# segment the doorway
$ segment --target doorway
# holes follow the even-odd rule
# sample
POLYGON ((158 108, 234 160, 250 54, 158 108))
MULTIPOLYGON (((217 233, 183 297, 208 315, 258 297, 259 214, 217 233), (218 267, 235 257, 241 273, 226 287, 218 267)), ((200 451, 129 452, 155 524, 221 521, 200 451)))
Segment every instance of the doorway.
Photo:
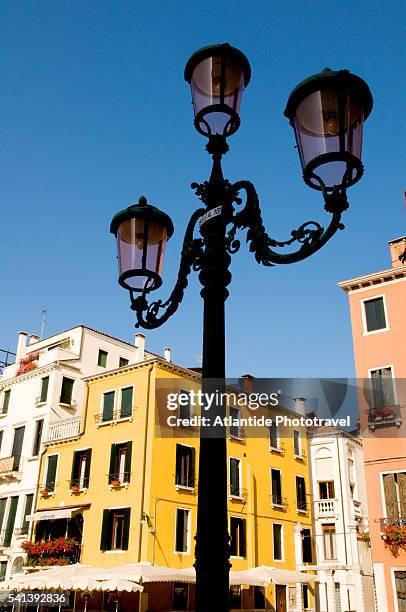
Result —
POLYGON ((286 597, 286 586, 284 585, 276 585, 276 612, 287 612, 286 597))

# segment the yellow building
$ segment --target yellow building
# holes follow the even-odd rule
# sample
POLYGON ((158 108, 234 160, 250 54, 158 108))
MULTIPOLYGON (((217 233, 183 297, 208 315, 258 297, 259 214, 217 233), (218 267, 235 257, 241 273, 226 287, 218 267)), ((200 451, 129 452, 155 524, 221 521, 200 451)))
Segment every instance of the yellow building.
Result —
MULTIPOLYGON (((199 444, 197 433, 190 435, 190 429, 161 427, 168 413, 161 399, 171 391, 198 389, 198 374, 158 358, 86 378, 87 389, 81 434, 70 438, 69 422, 60 423, 42 458, 34 523, 33 540, 43 541, 69 535, 81 542, 80 562, 107 568, 140 561, 177 568, 193 566, 194 540, 197 510, 197 473, 199 444)), ((229 528, 231 537, 232 569, 240 570, 262 565, 291 569, 312 561, 310 485, 306 432, 299 428, 293 437, 266 427, 260 436, 252 437, 237 426, 231 426, 228 433, 229 489, 229 528)), ((165 585, 156 586, 155 596, 144 593, 141 610, 193 609, 193 594, 186 585, 165 585)), ((266 591, 267 609, 302 610, 302 596, 310 610, 313 599, 312 587, 295 585, 271 587, 266 591), (284 598, 286 607, 276 607, 284 598)), ((264 607, 261 588, 232 589, 232 607, 252 609, 264 607)), ((179 408, 181 417, 191 410, 190 405, 179 408)), ((237 417, 237 407, 230 407, 228 413, 237 417)))

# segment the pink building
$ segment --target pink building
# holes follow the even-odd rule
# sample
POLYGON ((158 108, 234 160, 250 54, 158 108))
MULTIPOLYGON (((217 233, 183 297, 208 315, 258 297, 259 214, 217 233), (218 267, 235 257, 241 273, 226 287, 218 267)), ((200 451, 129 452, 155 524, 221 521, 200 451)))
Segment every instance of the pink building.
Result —
POLYGON ((361 404, 361 429, 363 440, 372 559, 375 578, 376 603, 378 612, 406 612, 406 396, 406 265, 406 236, 390 242, 391 268, 341 282, 339 286, 348 293, 350 307, 356 371, 357 379, 366 379, 361 404))

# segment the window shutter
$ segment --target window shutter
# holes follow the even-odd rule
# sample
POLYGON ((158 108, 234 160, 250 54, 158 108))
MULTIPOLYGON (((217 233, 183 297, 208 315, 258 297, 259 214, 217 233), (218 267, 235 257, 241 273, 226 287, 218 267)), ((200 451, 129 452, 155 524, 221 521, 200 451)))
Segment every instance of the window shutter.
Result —
POLYGON ((245 519, 241 519, 240 528, 240 550, 239 552, 241 557, 245 557, 246 555, 246 524, 245 519))
POLYGON ((12 456, 14 457, 13 466, 12 470, 18 470, 20 465, 21 453, 22 449, 25 430, 25 427, 19 427, 14 430, 14 437, 12 451, 12 456))
POLYGON ((91 461, 92 449, 87 449, 86 452, 86 460, 84 476, 84 484, 86 488, 88 487, 89 483, 90 471, 91 461))
POLYGON ((239 463, 237 459, 231 457, 230 462, 230 489, 231 495, 239 495, 239 463))
POLYGON ((404 473, 398 473, 397 477, 398 481, 399 494, 400 502, 400 508, 401 516, 402 518, 406 518, 406 472, 402 472, 404 473))
POLYGON ((18 496, 14 497, 11 497, 9 511, 6 528, 4 537, 3 546, 7 547, 10 546, 15 520, 18 502, 18 496))
POLYGON ((48 463, 46 479, 46 489, 49 491, 54 491, 55 487, 56 473, 57 468, 58 456, 57 455, 53 455, 48 457, 48 463))
POLYGON ((132 441, 128 441, 127 444, 125 460, 125 480, 130 483, 131 471, 132 448, 132 441))
POLYGON ((176 484, 181 486, 182 482, 182 447, 180 444, 176 444, 176 484))
POLYGON ((7 498, 0 498, 0 529, 2 528, 4 517, 7 498))
POLYGON ((74 380, 66 377, 63 377, 61 390, 60 403, 67 404, 71 404, 73 388, 74 380))
POLYGON ((121 390, 121 404, 120 417, 123 418, 128 417, 132 415, 133 390, 133 387, 129 387, 121 390))
POLYGON ((384 484, 384 490, 386 506, 386 512, 388 518, 398 518, 399 514, 398 509, 395 486, 395 478, 393 473, 389 474, 384 474, 383 478, 384 484))
POLYGON ((113 415, 114 403, 115 392, 113 391, 103 394, 103 411, 102 420, 105 421, 109 421, 113 419, 113 415))
POLYGON ((73 455, 72 467, 71 478, 71 484, 78 484, 79 478, 79 471, 80 453, 79 451, 75 451, 73 455))
POLYGON ((132 508, 125 508, 124 510, 123 508, 124 520, 123 530, 122 541, 122 550, 128 550, 129 540, 130 515, 131 509, 132 508))
POLYGON ((195 484, 195 459, 196 451, 194 447, 191 450, 190 471, 189 486, 194 488, 195 484))
POLYGON ((40 403, 41 402, 46 402, 48 393, 49 381, 49 376, 42 378, 41 383, 40 403))
POLYGON ((373 331, 386 328, 386 324, 383 298, 381 297, 375 299, 364 302, 365 311, 367 324, 367 331, 373 331))
POLYGON ((109 471, 109 485, 113 479, 113 475, 116 475, 118 470, 117 469, 117 445, 112 443, 111 448, 110 466, 109 471))
POLYGON ((31 513, 33 503, 33 499, 34 495, 29 493, 26 497, 25 501, 24 518, 22 526, 22 532, 24 533, 28 533, 29 527, 29 522, 26 517, 31 513))
POLYGON ((111 511, 107 510, 103 510, 103 514, 102 525, 101 535, 100 550, 110 550, 110 544, 109 540, 111 539, 111 511))

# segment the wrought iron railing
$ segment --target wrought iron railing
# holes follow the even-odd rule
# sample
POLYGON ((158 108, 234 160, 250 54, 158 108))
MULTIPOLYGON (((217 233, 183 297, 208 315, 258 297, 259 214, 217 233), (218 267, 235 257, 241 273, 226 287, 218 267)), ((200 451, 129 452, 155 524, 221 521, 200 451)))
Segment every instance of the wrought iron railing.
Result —
POLYGON ((286 509, 287 505, 287 498, 282 496, 278 494, 272 494, 271 496, 271 500, 272 506, 282 508, 286 509))
POLYGON ((109 413, 99 413, 95 415, 95 420, 97 425, 106 423, 110 423, 118 421, 132 418, 132 411, 127 412, 120 409, 116 409, 109 413))
POLYGON ((401 409, 400 405, 395 405, 393 406, 388 406, 377 408, 372 408, 368 410, 368 428, 373 431, 377 428, 382 427, 395 426, 400 427, 402 421, 401 418, 401 409))
POLYGON ((175 486, 180 487, 188 488, 192 489, 195 488, 195 476, 193 475, 176 474, 175 477, 175 486))
POLYGON ((243 488, 238 485, 230 485, 229 489, 229 493, 230 497, 241 499, 247 499, 248 495, 248 493, 247 489, 243 488))
POLYGON ((381 531, 385 531, 386 526, 387 527, 406 527, 406 517, 391 517, 387 518, 382 518, 378 521, 380 522, 380 527, 381 531))

